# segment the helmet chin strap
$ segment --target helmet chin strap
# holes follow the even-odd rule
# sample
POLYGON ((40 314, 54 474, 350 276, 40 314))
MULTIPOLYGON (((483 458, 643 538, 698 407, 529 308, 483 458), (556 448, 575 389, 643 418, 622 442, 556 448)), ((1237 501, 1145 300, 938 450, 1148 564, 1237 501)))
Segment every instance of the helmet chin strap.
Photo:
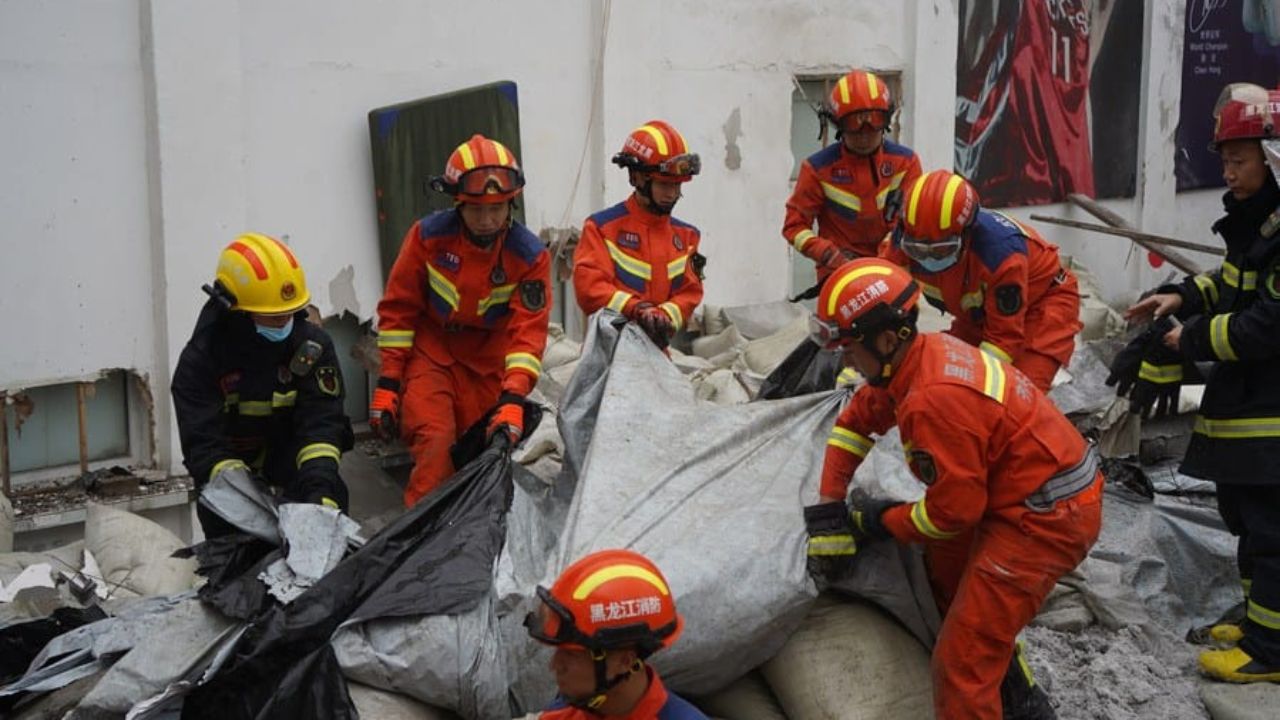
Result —
POLYGON ((676 200, 671 203, 669 207, 661 204, 656 201, 652 194, 652 190, 653 178, 650 176, 645 178, 643 184, 635 186, 638 194, 646 200, 648 205, 647 209, 655 214, 664 216, 670 215, 682 194, 678 194, 676 200))
POLYGON ((474 232, 467 226, 465 222, 462 223, 464 235, 470 243, 482 249, 486 250, 493 246, 494 244, 508 228, 510 224, 510 219, 497 230, 491 233, 478 234, 474 232))
POLYGON ((608 698, 608 692, 627 680, 636 673, 644 670, 644 663, 637 657, 628 670, 612 678, 607 677, 606 655, 604 651, 591 650, 591 655, 594 665, 596 685, 595 689, 591 695, 581 698, 571 699, 565 698, 570 706, 594 712, 604 705, 608 698))
POLYGON ((880 353, 874 346, 874 338, 869 338, 863 341, 862 346, 880 363, 880 371, 876 376, 867 378, 868 384, 875 387, 882 387, 888 384, 892 378, 893 368, 892 359, 904 343, 916 335, 917 331, 915 325, 905 324, 896 329, 896 337, 899 342, 887 353, 880 353))

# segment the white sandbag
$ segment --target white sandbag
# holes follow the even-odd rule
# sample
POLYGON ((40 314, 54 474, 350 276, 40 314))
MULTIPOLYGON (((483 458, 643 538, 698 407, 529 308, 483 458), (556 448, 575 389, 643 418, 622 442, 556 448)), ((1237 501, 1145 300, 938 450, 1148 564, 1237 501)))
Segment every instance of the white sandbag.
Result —
POLYGON ((699 318, 704 335, 714 335, 718 334, 728 327, 728 321, 721 306, 704 303, 695 314, 695 317, 699 318))
POLYGON ((428 706, 404 695, 375 688, 355 682, 348 682, 348 691, 352 701, 360 717, 381 720, 456 720, 457 716, 449 712, 428 706))
POLYGON ((802 315, 781 330, 771 335, 748 342, 743 349, 742 356, 746 368, 765 377, 784 360, 808 335, 808 319, 802 315))
POLYGON ((56 573, 61 572, 73 573, 82 569, 85 544, 82 540, 49 550, 38 552, 12 552, 0 554, 0 583, 9 584, 30 565, 49 563, 56 573))
POLYGON ((715 366, 707 359, 694 355, 687 355, 673 348, 669 350, 672 363, 685 375, 689 375, 701 371, 714 369, 715 366))
POLYGON ((548 327, 548 335, 547 342, 541 362, 544 371, 563 365, 578 358, 581 350, 581 344, 565 336, 563 329, 557 324, 552 323, 548 327))
POLYGON ((792 323, 798 318, 807 317, 808 311, 803 305, 785 300, 777 300, 770 302, 724 308, 723 313, 727 321, 738 329, 744 338, 752 340, 768 336, 778 332, 792 323))
POLYGON ((914 720, 933 718, 929 652, 893 619, 873 606, 856 601, 822 596, 782 650, 760 669, 789 720, 914 720))
POLYGON ((712 402, 719 405, 735 405, 749 402, 751 397, 732 371, 725 369, 718 369, 705 376, 694 379, 695 395, 698 399, 712 402))
POLYGON ((788 720, 763 678, 758 671, 752 671, 717 693, 693 699, 696 705, 707 715, 735 720, 788 720))
POLYGON ((747 342, 734 326, 730 326, 715 335, 704 336, 694 339, 692 343, 692 354, 704 358, 710 359, 728 351, 736 351, 745 346, 747 342))
POLYGON ((1263 683, 1248 685, 1235 685, 1207 680, 1201 680, 1200 697, 1213 720, 1270 720, 1276 717, 1276 709, 1280 704, 1280 686, 1263 683))
POLYGON ((8 498, 0 491, 0 553, 8 553, 13 551, 13 537, 14 513, 12 505, 8 498))
POLYGON ((113 507, 88 503, 85 527, 85 545, 97 560, 105 582, 114 587, 121 586, 112 593, 117 596, 126 591, 141 595, 167 595, 191 589, 196 581, 196 560, 171 558, 172 553, 186 545, 167 529, 147 519, 113 507))
POLYGON ((1064 256, 1063 260, 1077 277, 1081 299, 1079 315, 1079 319, 1083 326, 1079 333, 1079 341, 1084 342, 1110 336, 1122 331, 1126 325, 1121 315, 1102 300, 1095 279, 1089 271, 1070 258, 1064 256))

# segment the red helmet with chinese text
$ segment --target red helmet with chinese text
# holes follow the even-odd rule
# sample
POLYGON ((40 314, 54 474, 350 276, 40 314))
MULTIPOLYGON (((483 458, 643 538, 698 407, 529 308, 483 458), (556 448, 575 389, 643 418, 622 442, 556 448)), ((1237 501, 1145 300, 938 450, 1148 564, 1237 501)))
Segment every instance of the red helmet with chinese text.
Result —
POLYGON ((524 624, 532 637, 545 643, 600 653, 610 650, 633 648, 641 659, 671 645, 682 632, 683 620, 676 611, 673 594, 661 571, 644 556, 630 550, 612 549, 591 553, 569 566, 549 589, 538 587, 537 594, 542 603, 538 613, 527 616, 524 624))
POLYGON ((660 120, 651 120, 630 133, 625 140, 622 149, 612 158, 612 162, 621 167, 647 174, 656 179, 669 182, 687 182, 700 172, 701 167, 699 155, 690 152, 683 136, 672 125, 660 120))
POLYGON ((888 128, 896 108, 887 85, 877 74, 863 70, 853 70, 842 77, 835 84, 826 102, 825 109, 826 117, 842 132, 852 132, 868 124, 875 130, 884 130, 888 128))
POLYGON ((978 193, 966 179, 959 175, 946 170, 935 170, 920 176, 904 190, 904 201, 895 232, 897 244, 909 257, 927 270, 938 272, 953 264, 958 259, 962 244, 962 232, 975 218, 980 206, 978 193))
POLYGON ((1214 134, 1210 149, 1217 151, 1222 143, 1233 140, 1274 138, 1280 136, 1280 127, 1276 126, 1280 118, 1280 90, 1267 90, 1260 86, 1249 83, 1233 83, 1226 86, 1220 94, 1214 109, 1214 134))
POLYGON ((432 179, 429 185, 436 191, 451 195, 460 203, 493 204, 508 202, 520 194, 525 183, 525 178, 513 154, 500 142, 476 134, 456 148, 447 160, 443 175, 432 179))
POLYGON ((823 284, 817 302, 816 312, 810 317, 810 330, 813 341, 825 349, 835 349, 853 342, 867 344, 880 332, 887 329, 898 331, 904 340, 914 334, 916 312, 921 290, 906 270, 895 264, 881 258, 859 258, 846 263, 833 272, 823 284))

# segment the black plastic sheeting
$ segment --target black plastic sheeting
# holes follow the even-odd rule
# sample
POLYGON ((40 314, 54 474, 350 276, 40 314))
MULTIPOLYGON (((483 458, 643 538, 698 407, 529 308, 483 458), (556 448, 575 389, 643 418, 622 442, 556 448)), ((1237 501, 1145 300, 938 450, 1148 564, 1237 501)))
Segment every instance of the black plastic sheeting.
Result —
POLYGON ((329 641, 341 624, 376 618, 462 613, 473 609, 491 588, 494 562, 505 539, 507 513, 513 492, 510 450, 503 435, 475 460, 346 559, 312 588, 286 606, 273 605, 254 621, 219 674, 187 697, 181 717, 218 719, 303 717, 345 719, 358 717, 329 641))
POLYGON ((805 338, 762 383, 756 399, 779 399, 832 390, 835 386, 837 377, 842 367, 839 353, 823 351, 814 341, 805 338))
MULTIPOLYGON (((106 613, 97 606, 86 608, 62 607, 55 610, 48 617, 12 624, 0 630, 0 687, 23 676, 33 661, 50 640, 77 627, 101 620, 107 617, 106 613)), ((0 700, 0 709, 5 708, 4 700, 0 700)), ((6 700, 16 701, 16 696, 6 700)))

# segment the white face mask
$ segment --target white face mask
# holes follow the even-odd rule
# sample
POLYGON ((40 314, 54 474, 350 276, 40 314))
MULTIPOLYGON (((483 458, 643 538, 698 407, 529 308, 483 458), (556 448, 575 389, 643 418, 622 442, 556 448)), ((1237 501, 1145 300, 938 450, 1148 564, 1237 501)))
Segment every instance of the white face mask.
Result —
POLYGON ((274 343, 283 341, 289 337, 293 328, 294 319, 291 317, 285 325, 278 328, 255 323, 256 332, 269 341, 274 343))

